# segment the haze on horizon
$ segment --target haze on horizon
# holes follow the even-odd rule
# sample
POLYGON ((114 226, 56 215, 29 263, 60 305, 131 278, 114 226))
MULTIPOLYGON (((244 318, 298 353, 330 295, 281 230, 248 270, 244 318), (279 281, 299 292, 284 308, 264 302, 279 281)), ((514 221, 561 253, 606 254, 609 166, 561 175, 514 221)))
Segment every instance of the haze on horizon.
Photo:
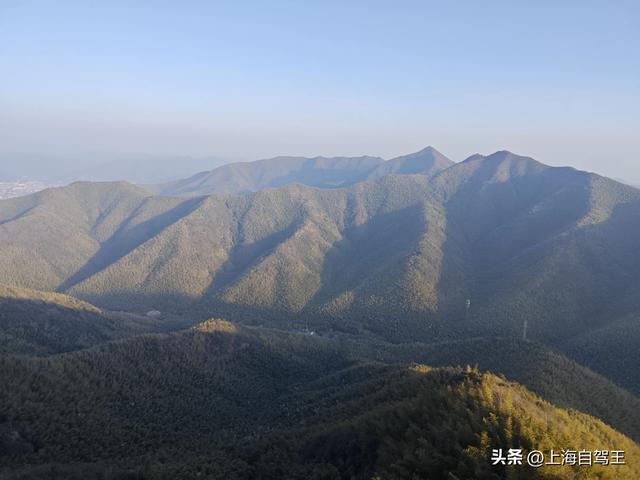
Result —
POLYGON ((507 2, 509 1, 459 2, 311 2, 72 2, 1 1, 0 11, 0 177, 77 172, 105 163, 105 168, 157 166, 157 175, 174 176, 214 167, 223 161, 256 159, 279 155, 376 155, 390 158, 432 145, 457 162, 476 152, 485 154, 505 149, 554 165, 570 165, 640 185, 639 139, 640 135, 640 32, 635 24, 640 14, 640 4, 632 1, 507 2))

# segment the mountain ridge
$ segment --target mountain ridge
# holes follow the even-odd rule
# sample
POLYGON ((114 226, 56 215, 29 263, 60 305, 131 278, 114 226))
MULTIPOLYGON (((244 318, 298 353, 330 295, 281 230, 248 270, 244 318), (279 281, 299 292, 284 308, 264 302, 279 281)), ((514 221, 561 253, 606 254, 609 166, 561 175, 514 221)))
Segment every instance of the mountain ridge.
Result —
POLYGON ((249 162, 236 162, 220 166, 210 171, 203 171, 185 179, 149 187, 154 193, 170 196, 184 196, 207 195, 218 193, 227 194, 247 194, 264 188, 277 187, 292 183, 297 183, 320 188, 332 188, 350 186, 361 181, 378 179, 387 174, 422 174, 431 176, 453 164, 453 162, 432 147, 427 147, 419 152, 390 159, 386 161, 379 157, 364 156, 354 157, 293 157, 281 156, 249 162))

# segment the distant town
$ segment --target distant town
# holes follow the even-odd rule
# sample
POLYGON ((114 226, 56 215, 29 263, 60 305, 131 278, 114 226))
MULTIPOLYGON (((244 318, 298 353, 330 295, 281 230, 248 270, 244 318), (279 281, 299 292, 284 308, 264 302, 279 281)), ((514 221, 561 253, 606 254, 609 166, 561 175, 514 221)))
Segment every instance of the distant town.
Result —
POLYGON ((38 181, 21 180, 23 181, 7 182, 0 182, 0 199, 12 198, 31 194, 55 186, 61 186, 58 184, 54 184, 38 181))

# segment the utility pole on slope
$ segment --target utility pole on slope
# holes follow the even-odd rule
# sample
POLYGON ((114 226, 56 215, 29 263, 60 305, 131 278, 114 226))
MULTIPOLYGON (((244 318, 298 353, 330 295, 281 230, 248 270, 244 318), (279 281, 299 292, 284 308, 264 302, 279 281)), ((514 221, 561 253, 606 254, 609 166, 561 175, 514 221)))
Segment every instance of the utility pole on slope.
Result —
POLYGON ((523 341, 527 341, 527 321, 525 318, 523 326, 523 335, 522 337, 523 341))

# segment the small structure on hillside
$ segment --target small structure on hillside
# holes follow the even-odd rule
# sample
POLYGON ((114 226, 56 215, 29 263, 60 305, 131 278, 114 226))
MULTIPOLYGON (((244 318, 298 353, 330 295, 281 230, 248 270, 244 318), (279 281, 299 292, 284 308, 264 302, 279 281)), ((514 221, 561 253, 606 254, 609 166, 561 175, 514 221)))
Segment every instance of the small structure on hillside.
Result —
POLYGON ((161 312, 157 310, 151 310, 147 312, 146 311, 146 316, 149 317, 156 318, 154 317, 159 317, 161 314, 161 312))

